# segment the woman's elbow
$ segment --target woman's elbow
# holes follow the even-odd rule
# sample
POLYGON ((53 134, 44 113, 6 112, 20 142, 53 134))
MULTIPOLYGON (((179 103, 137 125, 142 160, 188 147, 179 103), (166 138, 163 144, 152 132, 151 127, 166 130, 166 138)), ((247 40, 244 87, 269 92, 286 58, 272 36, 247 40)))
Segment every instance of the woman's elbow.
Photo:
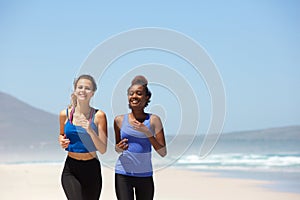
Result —
POLYGON ((99 148, 98 151, 102 154, 106 153, 107 149, 107 147, 101 147, 103 148, 99 148))
POLYGON ((167 155, 167 151, 166 147, 164 147, 162 148, 157 151, 158 153, 161 157, 165 157, 167 155))

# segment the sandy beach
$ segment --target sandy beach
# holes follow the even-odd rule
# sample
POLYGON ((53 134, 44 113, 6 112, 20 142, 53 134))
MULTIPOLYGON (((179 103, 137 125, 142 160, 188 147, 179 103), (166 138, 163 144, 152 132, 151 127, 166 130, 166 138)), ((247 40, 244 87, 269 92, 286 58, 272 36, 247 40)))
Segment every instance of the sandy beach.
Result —
MULTIPOLYGON (((253 180, 221 178, 213 174, 196 172, 171 168, 167 168, 156 172, 154 176, 156 188, 155 195, 155 199, 160 200, 197 200, 202 199, 217 200, 222 199, 241 200, 253 199, 260 200, 300 200, 300 194, 284 193, 273 191, 260 186, 266 182, 253 180)), ((66 199, 63 192, 60 182, 60 176, 63 165, 55 164, 18 164, 14 165, 0 165, 0 186, 1 190, 0 195, 0 200, 15 200, 19 199, 28 200, 54 200, 52 199, 61 200, 66 199)), ((113 169, 102 167, 103 187, 100 200, 111 200, 115 199, 114 188, 114 174, 113 169)))

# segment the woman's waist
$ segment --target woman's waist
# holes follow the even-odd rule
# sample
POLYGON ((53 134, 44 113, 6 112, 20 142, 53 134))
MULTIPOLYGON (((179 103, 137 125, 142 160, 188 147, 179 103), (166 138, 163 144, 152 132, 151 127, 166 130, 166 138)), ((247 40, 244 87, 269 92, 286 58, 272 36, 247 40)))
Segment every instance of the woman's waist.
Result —
POLYGON ((75 159, 76 160, 82 160, 86 161, 87 160, 91 160, 95 158, 97 158, 97 156, 96 152, 81 153, 73 152, 68 152, 68 156, 71 158, 75 159))
POLYGON ((151 153, 151 145, 146 144, 145 146, 145 144, 135 143, 129 142, 128 145, 128 151, 134 153, 151 153))

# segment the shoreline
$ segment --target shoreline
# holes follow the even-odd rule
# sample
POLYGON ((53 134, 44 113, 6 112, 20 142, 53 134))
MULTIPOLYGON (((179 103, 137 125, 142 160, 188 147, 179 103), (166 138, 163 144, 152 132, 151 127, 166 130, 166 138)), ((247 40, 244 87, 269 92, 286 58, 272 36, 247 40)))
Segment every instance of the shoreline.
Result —
MULTIPOLYGON (((155 199, 163 200, 172 199, 190 199, 188 200, 205 199, 215 200, 220 199, 230 199, 234 200, 243 199, 250 199, 275 200, 283 199, 292 200, 300 199, 300 194, 296 193, 276 191, 265 186, 273 183, 268 181, 245 179, 225 177, 214 172, 202 172, 174 167, 170 167, 154 172, 155 194, 155 199)), ((42 199, 46 200, 49 199, 66 199, 60 183, 60 178, 63 164, 55 163, 41 163, 35 164, 29 163, 27 164, 0 164, 0 173, 1 175, 0 186, 2 190, 0 194, 0 199, 7 199, 11 200, 18 199, 28 199, 33 200, 42 199)), ((114 191, 114 173, 113 169, 102 166, 102 172, 103 186, 100 199, 107 200, 116 199, 114 191)))
POLYGON ((245 170, 231 170, 211 169, 207 169, 187 168, 174 166, 175 169, 184 170, 202 173, 208 173, 218 177, 223 178, 244 180, 255 181, 259 181, 263 183, 259 186, 269 190, 276 192, 291 193, 300 194, 300 172, 274 171, 269 171, 251 170, 253 171, 245 170))

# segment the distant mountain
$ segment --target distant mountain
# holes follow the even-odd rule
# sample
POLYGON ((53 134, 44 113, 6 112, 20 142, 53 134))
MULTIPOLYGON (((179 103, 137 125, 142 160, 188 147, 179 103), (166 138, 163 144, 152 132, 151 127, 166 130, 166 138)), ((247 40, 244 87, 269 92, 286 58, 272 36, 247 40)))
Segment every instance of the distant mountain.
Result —
POLYGON ((234 132, 222 134, 223 139, 224 138, 240 140, 258 139, 263 140, 261 139, 276 140, 300 140, 300 128, 299 124, 298 126, 294 125, 296 126, 292 126, 280 127, 272 128, 257 130, 246 131, 234 132))
POLYGON ((18 145, 21 144, 32 144, 44 142, 50 142, 48 141, 57 138, 59 132, 58 127, 58 116, 49 113, 33 107, 7 94, 0 92, 0 144, 5 144, 7 145, 13 143, 18 145))

